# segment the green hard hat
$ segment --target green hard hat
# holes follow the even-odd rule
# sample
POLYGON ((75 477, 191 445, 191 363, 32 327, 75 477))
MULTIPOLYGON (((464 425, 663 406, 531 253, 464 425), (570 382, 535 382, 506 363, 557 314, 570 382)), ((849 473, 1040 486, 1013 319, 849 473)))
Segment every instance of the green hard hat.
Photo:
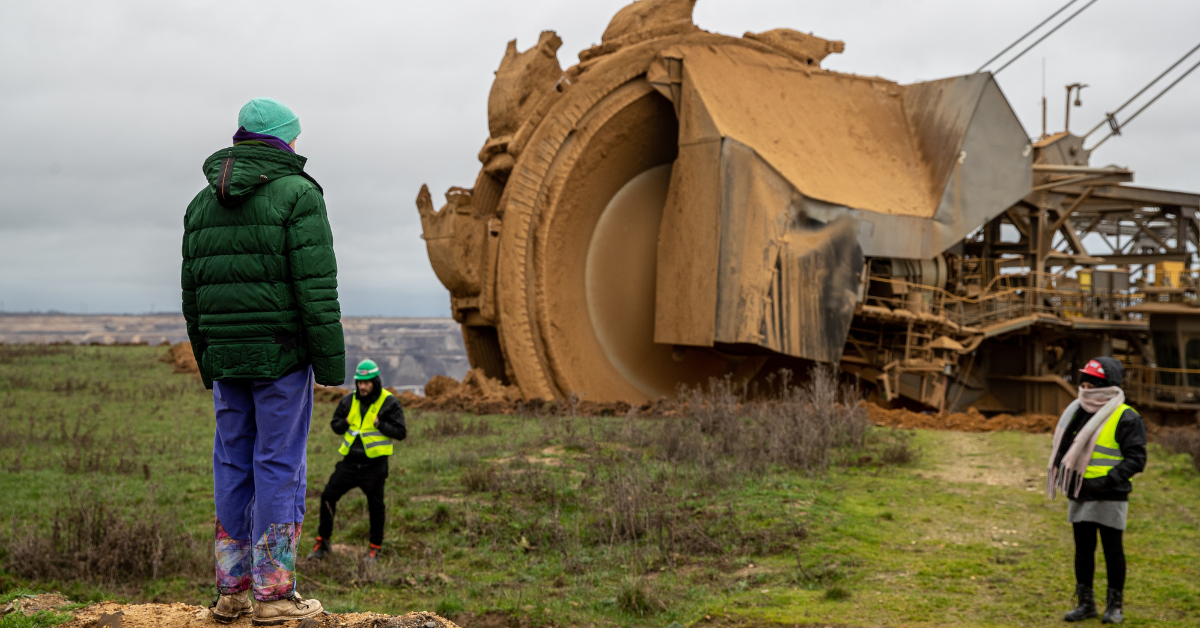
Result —
POLYGON ((378 366, 373 360, 365 359, 359 363, 355 371, 355 380, 369 380, 380 376, 380 372, 378 366))

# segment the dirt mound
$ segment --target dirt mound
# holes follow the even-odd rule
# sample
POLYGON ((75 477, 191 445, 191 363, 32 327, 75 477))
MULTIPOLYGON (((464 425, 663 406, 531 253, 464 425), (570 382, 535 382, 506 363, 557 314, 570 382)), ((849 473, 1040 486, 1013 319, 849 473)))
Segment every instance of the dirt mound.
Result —
MULTIPOLYGON (((314 401, 318 403, 337 403, 346 395, 352 392, 350 389, 337 386, 323 386, 318 384, 314 384, 314 401)), ((395 390, 389 389, 394 394, 395 390)))
MULTIPOLYGON (((461 382, 436 374, 425 386, 425 397, 407 390, 399 395, 403 408, 421 410, 481 414, 573 416, 613 416, 627 414, 634 406, 624 402, 596 403, 575 395, 571 400, 548 401, 540 399, 525 400, 518 388, 489 377, 480 369, 471 369, 461 382)), ((662 415, 662 408, 677 405, 661 399, 657 402, 643 404, 635 408, 643 415, 662 415)))
POLYGON ((170 346, 166 354, 164 354, 159 360, 172 366, 176 374, 190 374, 198 378, 200 377, 198 366, 194 356, 190 342, 182 342, 170 346))
POLYGON ((426 396, 421 396, 407 390, 400 395, 400 401, 405 408, 440 411, 460 411, 481 414, 511 414, 527 409, 519 390, 514 386, 506 386, 501 382, 484 374, 483 369, 471 369, 461 383, 443 375, 435 375, 425 386, 426 396))
POLYGON ((872 404, 868 404, 869 420, 876 425, 898 428, 909 428, 974 432, 1017 431, 1032 433, 1051 433, 1060 417, 1054 415, 1034 414, 1025 414, 1017 416, 1002 414, 989 418, 973 408, 961 413, 926 414, 904 409, 888 409, 872 404))
POLYGON ((442 375, 434 375, 428 382, 424 388, 426 396, 430 398, 440 398, 455 394, 460 389, 461 384, 452 378, 442 375))
MULTIPOLYGON (((215 622, 207 608, 180 603, 166 604, 121 604, 113 602, 102 602, 90 605, 73 613, 74 619, 67 623, 62 624, 63 628, 89 628, 95 626, 102 614, 122 613, 120 627, 127 628, 202 628, 228 625, 215 622)), ((456 624, 433 613, 425 612, 414 612, 399 616, 393 616, 369 612, 337 614, 328 613, 316 618, 314 622, 293 622, 292 626, 300 625, 310 628, 459 628, 456 624)), ((244 616, 232 626, 251 626, 250 616, 244 616)))

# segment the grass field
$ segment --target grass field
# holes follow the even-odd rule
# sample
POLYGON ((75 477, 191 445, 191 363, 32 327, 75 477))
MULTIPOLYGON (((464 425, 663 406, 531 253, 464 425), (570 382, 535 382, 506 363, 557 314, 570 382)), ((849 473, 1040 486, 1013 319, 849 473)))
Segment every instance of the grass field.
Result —
MULTIPOLYGON (((1042 490, 1048 436, 1017 433, 892 432, 874 427, 863 446, 836 458, 827 472, 811 474, 778 463, 751 468, 713 460, 682 460, 666 454, 661 419, 409 416, 410 437, 392 457, 384 561, 365 566, 348 553, 366 547, 366 502, 356 490, 341 501, 334 541, 350 547, 322 564, 300 564, 300 590, 335 611, 434 609, 469 626, 665 626, 679 624, 902 626, 1039 626, 1058 621, 1073 592, 1071 536, 1063 499, 1050 503, 1042 490), (904 444, 920 452, 913 463, 880 464, 889 449, 904 444)), ((0 347, 0 589, 61 589, 73 598, 204 602, 211 600, 212 402, 199 383, 161 363, 162 347, 0 347), (142 559, 69 568, 89 542, 95 553, 114 543, 142 559), (32 574, 31 547, 68 555, 32 574), (69 532, 90 524, 110 535, 85 540, 69 532)), ((1200 478, 1185 458, 1152 445, 1147 472, 1136 478, 1126 539, 1129 568, 1126 605, 1128 625, 1193 626, 1200 624, 1200 478)), ((309 443, 309 514, 301 548, 310 549, 316 525, 317 495, 335 464, 338 439, 327 427, 333 403, 318 403, 309 443)), ((1098 557, 1097 588, 1104 591, 1103 559, 1098 557)))

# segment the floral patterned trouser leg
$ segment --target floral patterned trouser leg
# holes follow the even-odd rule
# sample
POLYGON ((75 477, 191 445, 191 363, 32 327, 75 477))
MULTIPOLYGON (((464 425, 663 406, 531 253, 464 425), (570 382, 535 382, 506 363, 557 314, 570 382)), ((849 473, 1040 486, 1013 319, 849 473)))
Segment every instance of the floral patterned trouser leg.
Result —
POLYGON ((252 576, 256 599, 262 601, 271 601, 288 598, 293 594, 295 586, 295 561, 298 542, 302 526, 301 522, 269 524, 263 535, 253 547, 253 557, 252 576))
POLYGON ((251 540, 238 540, 231 538, 218 519, 216 525, 215 555, 216 559, 216 577, 218 590, 221 595, 231 595, 245 591, 251 587, 251 540))
POLYGON ((245 590, 247 578, 258 601, 272 601, 293 596, 297 538, 305 512, 307 437, 311 426, 313 375, 311 367, 277 379, 219 380, 212 385, 216 425, 213 452, 213 482, 215 511, 226 534, 218 537, 218 585, 223 592, 245 590))

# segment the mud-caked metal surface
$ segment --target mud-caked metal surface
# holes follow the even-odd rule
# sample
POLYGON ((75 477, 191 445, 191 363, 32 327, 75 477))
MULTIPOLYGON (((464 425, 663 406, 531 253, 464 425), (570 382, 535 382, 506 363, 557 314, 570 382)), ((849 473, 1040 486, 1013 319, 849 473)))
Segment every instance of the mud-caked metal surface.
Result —
POLYGON ((783 365, 839 361, 861 292, 864 256, 930 260, 1025 195, 1030 188, 1029 141, 990 75, 980 74, 908 86, 820 69, 821 60, 844 45, 784 28, 737 38, 700 31, 691 21, 693 0, 641 0, 619 11, 598 45, 579 53, 580 63, 562 71, 556 59, 560 38, 547 31, 524 53, 510 42, 489 97, 489 137, 479 155, 483 166, 472 189, 453 188, 439 211, 424 188, 417 201, 432 265, 450 293, 472 365, 519 388, 527 398, 563 398, 575 392, 593 401, 639 401, 673 394, 678 386, 728 374, 741 382, 783 365))

